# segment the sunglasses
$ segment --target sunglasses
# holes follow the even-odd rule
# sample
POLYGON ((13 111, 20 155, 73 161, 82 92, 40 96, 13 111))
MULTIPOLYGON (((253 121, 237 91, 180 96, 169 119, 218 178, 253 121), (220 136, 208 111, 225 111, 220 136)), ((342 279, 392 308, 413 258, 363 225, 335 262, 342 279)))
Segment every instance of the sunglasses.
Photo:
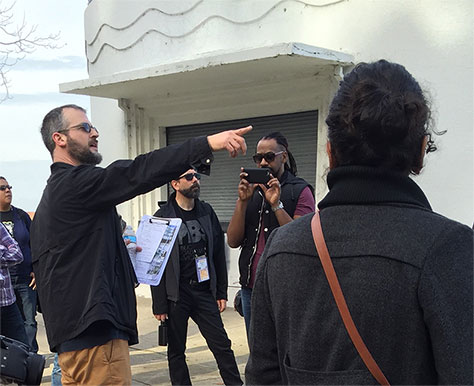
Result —
POLYGON ((264 154, 257 153, 253 155, 253 159, 256 164, 261 163, 262 160, 265 159, 265 161, 269 163, 273 161, 277 155, 284 153, 284 151, 281 151, 276 153, 272 152, 268 152, 264 154))
POLYGON ((197 180, 200 180, 201 178, 201 174, 197 173, 188 173, 184 175, 179 177, 178 179, 185 178, 187 182, 188 181, 192 181, 195 176, 197 180))
POLYGON ((93 128, 98 134, 98 129, 91 124, 86 122, 80 124, 64 129, 56 131, 59 132, 65 132, 72 129, 81 129, 85 131, 86 133, 90 133, 92 130, 93 128))
POLYGON ((0 185, 0 191, 5 191, 7 189, 11 190, 12 188, 12 186, 10 185, 0 185))

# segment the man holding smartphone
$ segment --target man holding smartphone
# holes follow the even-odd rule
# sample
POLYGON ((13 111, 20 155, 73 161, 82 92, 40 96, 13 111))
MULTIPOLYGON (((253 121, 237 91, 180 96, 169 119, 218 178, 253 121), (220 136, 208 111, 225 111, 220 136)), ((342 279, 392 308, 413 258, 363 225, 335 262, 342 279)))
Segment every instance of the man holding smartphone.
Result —
POLYGON ((315 210, 314 194, 312 186, 302 178, 296 177, 297 170, 296 163, 288 147, 288 140, 279 132, 273 132, 263 137, 257 144, 257 151, 253 158, 258 168, 268 168, 270 172, 270 179, 266 184, 256 183, 260 179, 253 179, 252 173, 247 173, 242 168, 238 190, 238 197, 235 209, 227 230, 227 238, 229 246, 233 248, 241 247, 239 264, 242 304, 247 333, 250 326, 250 303, 252 291, 259 259, 264 249, 267 238, 274 229, 315 210))

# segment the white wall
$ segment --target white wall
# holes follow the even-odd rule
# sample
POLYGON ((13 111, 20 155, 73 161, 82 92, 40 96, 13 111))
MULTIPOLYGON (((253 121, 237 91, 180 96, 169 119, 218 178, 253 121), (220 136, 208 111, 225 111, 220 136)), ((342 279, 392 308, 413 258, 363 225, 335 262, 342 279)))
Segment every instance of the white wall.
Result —
MULTIPOLYGON (((124 112, 118 106, 118 101, 114 99, 91 97, 91 107, 90 118, 92 123, 99 131, 99 152, 103 155, 103 160, 100 166, 106 166, 119 159, 128 159, 128 134, 126 126, 124 112)), ((131 220, 129 213, 129 204, 125 203, 116 207, 128 224, 131 220)))
POLYGON ((91 97, 91 109, 90 116, 93 124, 99 131, 99 150, 103 157, 102 166, 106 166, 118 159, 128 159, 128 135, 123 111, 119 108, 117 100, 104 98, 91 97))
POLYGON ((474 219, 474 165, 473 150, 474 146, 473 81, 473 2, 460 0, 448 1, 373 1, 361 0, 350 2, 342 7, 338 17, 333 16, 325 21, 321 18, 315 20, 317 36, 321 46, 332 48, 336 47, 355 56, 356 61, 370 61, 383 58, 403 64, 414 76, 431 96, 435 128, 448 131, 445 135, 436 138, 440 150, 427 156, 423 173, 416 179, 427 195, 435 211, 472 226, 474 219), (329 31, 341 31, 338 33, 326 33, 329 31))
MULTIPOLYGON (((436 128, 449 131, 438 139, 439 151, 427 157, 426 169, 417 180, 425 191, 435 211, 470 225, 474 221, 473 96, 473 0, 348 0, 344 1, 294 0, 252 0, 224 1, 218 0, 168 1, 94 0, 86 11, 86 40, 91 78, 106 74, 191 59, 217 51, 235 51, 285 42, 294 41, 352 54, 357 61, 370 61, 383 58, 403 64, 431 94, 436 128)), ((288 96, 297 95, 298 89, 288 89, 288 96)))
MULTIPOLYGON (((119 159, 133 159, 135 155, 153 150, 162 146, 165 139, 162 135, 162 130, 151 120, 147 119, 146 115, 134 106, 119 107, 120 102, 114 99, 91 97, 91 121, 99 129, 99 150, 103 157, 102 166, 106 166, 119 159), (138 137, 134 133, 139 125, 145 133, 138 137)), ((157 209, 156 203, 166 191, 158 189, 154 191, 130 201, 120 204, 117 208, 124 220, 136 230, 139 218, 144 214, 153 214, 157 209)))

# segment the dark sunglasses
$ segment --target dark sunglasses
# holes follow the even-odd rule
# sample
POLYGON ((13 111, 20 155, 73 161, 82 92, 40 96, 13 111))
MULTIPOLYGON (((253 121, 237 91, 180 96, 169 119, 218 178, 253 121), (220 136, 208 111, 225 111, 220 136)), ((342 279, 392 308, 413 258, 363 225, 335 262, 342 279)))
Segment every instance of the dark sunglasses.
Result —
POLYGON ((264 154, 257 153, 253 155, 253 158, 254 162, 258 164, 259 163, 264 159, 269 163, 273 161, 277 155, 284 153, 284 151, 281 151, 276 153, 272 152, 268 152, 264 154))
POLYGON ((197 180, 200 180, 201 178, 201 174, 197 173, 188 173, 178 178, 179 179, 184 178, 188 181, 192 181, 195 176, 197 180))
POLYGON ((72 129, 81 129, 85 131, 86 133, 90 133, 92 130, 93 128, 98 134, 98 129, 89 123, 85 122, 65 129, 64 129, 56 131, 59 132, 65 132, 72 129))
POLYGON ((11 190, 12 188, 12 186, 10 185, 0 185, 0 191, 5 191, 7 189, 11 190))

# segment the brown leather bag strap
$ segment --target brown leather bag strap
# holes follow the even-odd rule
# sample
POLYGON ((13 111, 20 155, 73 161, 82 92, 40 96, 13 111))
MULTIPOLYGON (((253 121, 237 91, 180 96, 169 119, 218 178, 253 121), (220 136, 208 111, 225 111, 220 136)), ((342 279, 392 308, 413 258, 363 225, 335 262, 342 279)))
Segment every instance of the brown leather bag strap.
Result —
POLYGON ((361 358, 370 372, 381 385, 389 385, 388 381, 370 353, 360 335, 354 323, 347 305, 341 288, 328 251, 322 230, 319 213, 317 210, 312 219, 311 225, 313 237, 319 257, 339 311, 347 331, 361 358))

